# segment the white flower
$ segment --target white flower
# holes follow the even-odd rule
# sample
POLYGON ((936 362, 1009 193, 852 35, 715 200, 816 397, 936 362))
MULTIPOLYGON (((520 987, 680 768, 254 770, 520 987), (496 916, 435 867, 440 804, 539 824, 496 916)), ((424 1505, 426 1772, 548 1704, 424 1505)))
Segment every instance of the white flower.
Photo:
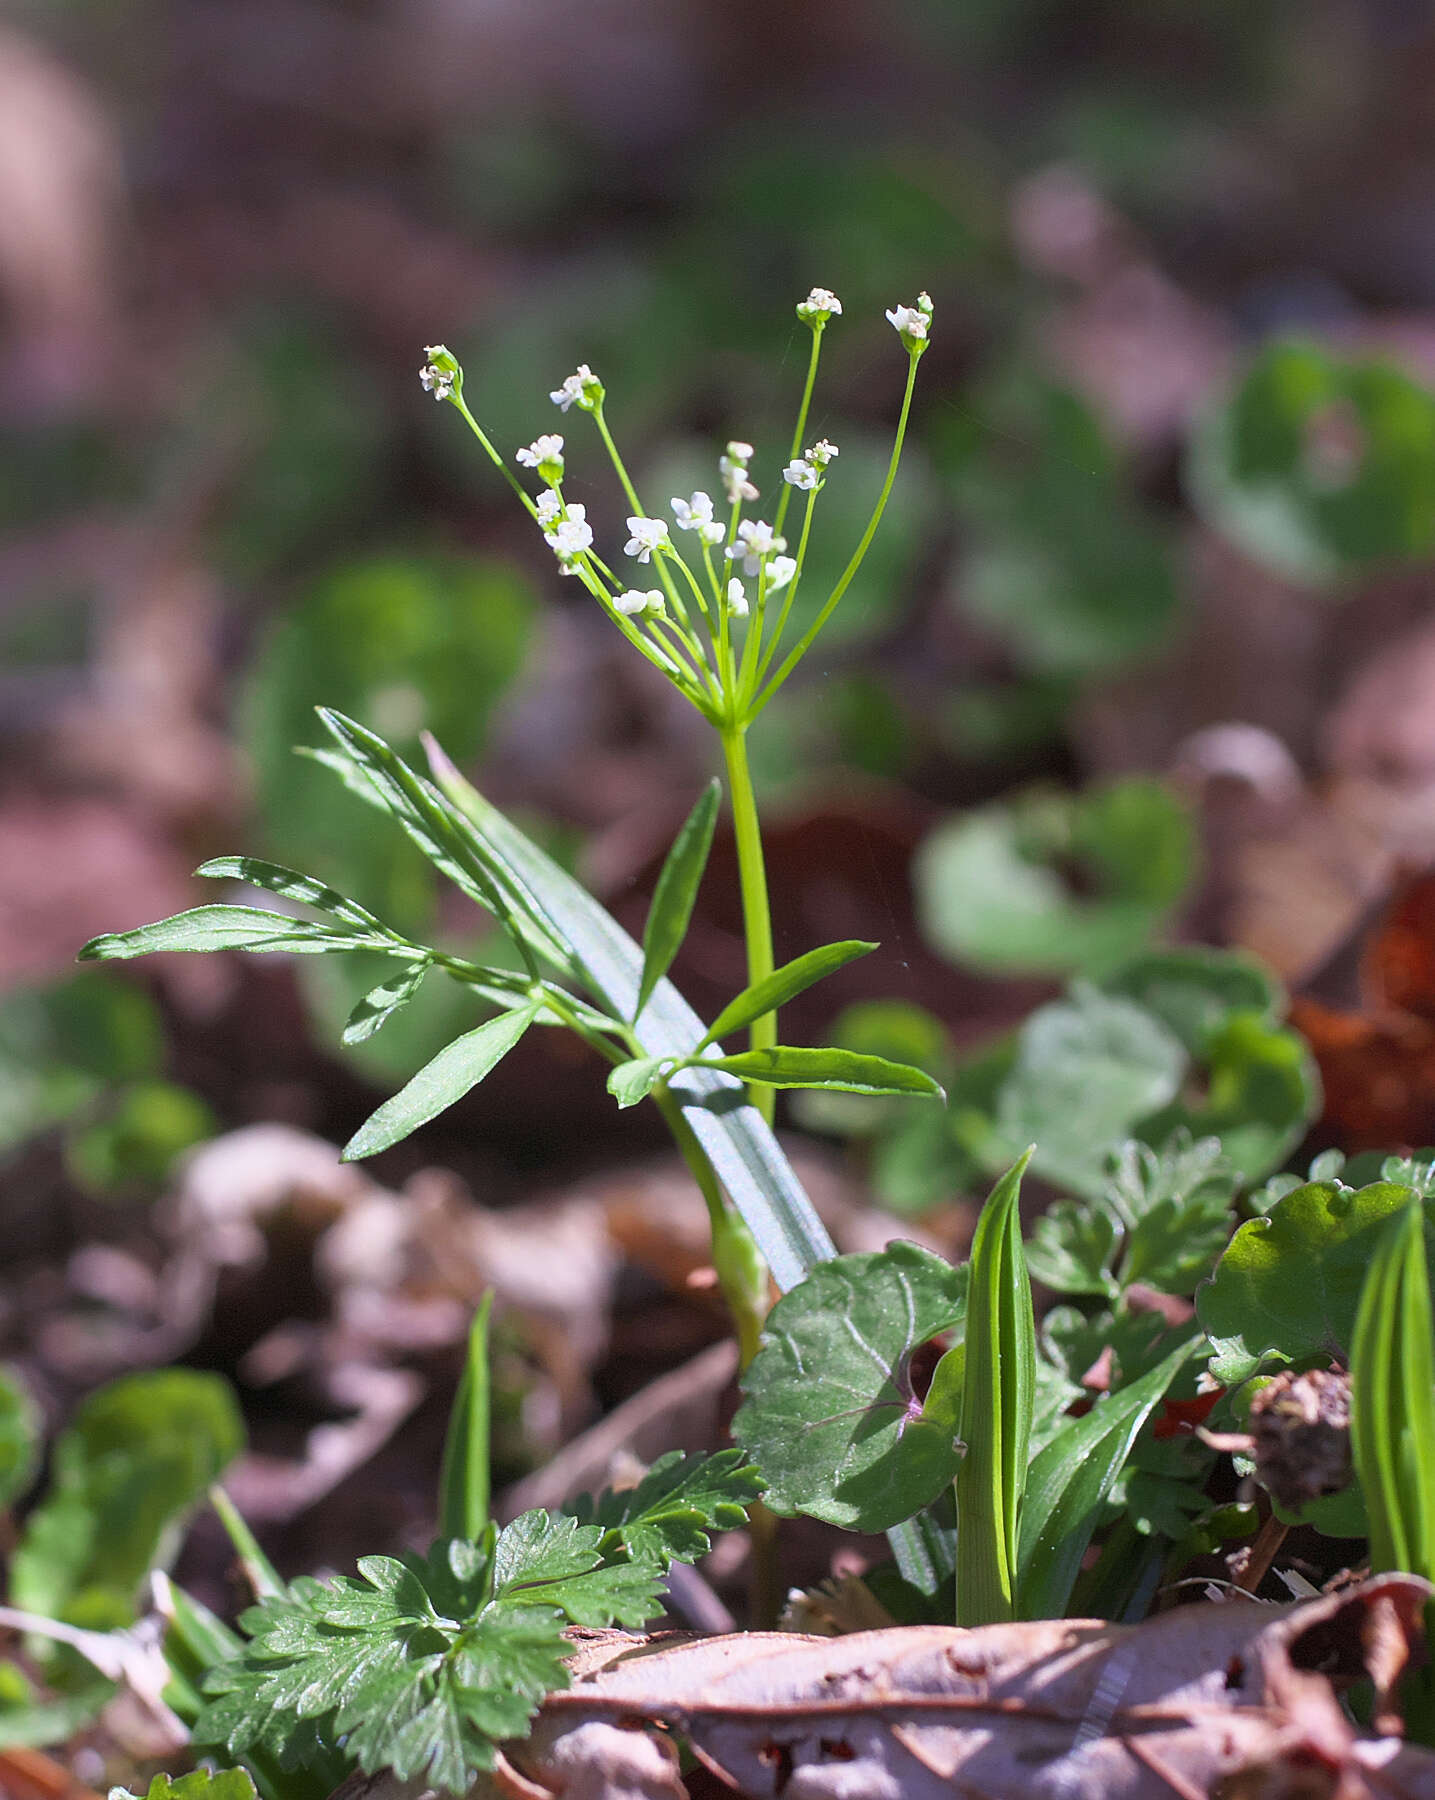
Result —
POLYGON ((562 502, 558 494, 549 487, 538 498, 536 505, 536 517, 539 524, 546 527, 559 517, 562 510, 562 502))
POLYGON ((591 547, 593 540, 593 529, 586 523, 585 506, 575 503, 567 508, 567 516, 555 525, 554 529, 545 533, 545 540, 558 558, 565 574, 576 573, 575 560, 591 547))
POLYGON ((728 443, 726 454, 719 459, 719 468, 729 503, 735 504, 742 500, 754 500, 759 497, 757 489, 748 478, 746 466, 754 453, 752 444, 734 440, 728 443))
POLYGON ((749 606, 743 582, 734 576, 727 584, 726 595, 728 610, 733 617, 742 618, 748 616, 749 606))
POLYGON ((804 459, 794 459, 783 469, 783 478, 789 485, 802 490, 811 490, 816 488, 819 480, 819 469, 809 461, 804 459))
POLYGON ((777 591, 788 584, 796 573, 797 564, 794 558, 783 555, 775 555, 767 562, 767 588, 769 593, 777 591))
POLYGON ((454 378, 452 374, 429 363, 420 369, 420 381, 425 390, 431 392, 436 400, 443 401, 452 395, 454 378))
POLYGON ((805 451, 805 459, 820 469, 825 467, 839 455, 838 447, 824 437, 805 451))
POLYGON ((721 541, 724 535, 724 527, 713 519, 713 499, 704 491, 695 491, 687 502, 676 496, 670 502, 679 529, 696 531, 704 543, 714 545, 721 541))
POLYGON ((554 468, 556 476, 562 476, 564 439, 560 434, 542 434, 529 446, 516 452, 515 460, 521 465, 533 469, 543 469, 545 465, 554 468))
POLYGON ((625 547, 626 554, 637 558, 640 562, 647 563, 655 550, 672 550, 665 521, 639 516, 628 517, 627 523, 631 535, 625 547))
POLYGON ((807 299, 796 306, 797 316, 806 322, 825 322, 831 316, 841 315, 843 310, 841 302, 832 291, 821 287, 813 287, 807 299))
POLYGON ((664 608, 664 598, 662 592, 656 589, 644 591, 630 588, 614 598, 613 603, 614 609, 625 616, 634 616, 644 613, 657 617, 662 615, 664 608))
POLYGON ((774 552, 786 549, 786 538, 775 535, 772 526, 764 521, 743 521, 738 528, 739 545, 729 546, 726 553, 730 559, 743 556, 743 572, 750 576, 758 574, 764 557, 774 552))
POLYGON ((886 311, 885 316, 899 334, 905 339, 921 342, 926 340, 928 332, 928 317, 915 307, 900 305, 886 311))
POLYGON ((560 389, 550 392, 550 400, 566 413, 575 402, 583 411, 593 411, 603 398, 604 390, 601 383, 587 364, 580 364, 576 372, 565 379, 560 389))

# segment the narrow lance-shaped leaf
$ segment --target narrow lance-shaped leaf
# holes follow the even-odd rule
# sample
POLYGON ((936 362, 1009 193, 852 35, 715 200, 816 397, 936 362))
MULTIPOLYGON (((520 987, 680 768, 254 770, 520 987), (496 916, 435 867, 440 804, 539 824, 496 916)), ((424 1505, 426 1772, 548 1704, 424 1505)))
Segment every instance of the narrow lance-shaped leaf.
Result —
POLYGON ((490 1489, 490 1389, 488 1327, 493 1295, 491 1289, 484 1293, 471 1326, 465 1365, 451 1413, 442 1462, 439 1503, 439 1536, 476 1541, 488 1524, 490 1489))
POLYGON ((342 1031, 341 1040, 345 1045, 353 1046, 363 1042, 374 1035, 384 1024, 411 1001, 419 990, 431 965, 426 959, 406 967, 373 988, 355 1004, 342 1031))
POLYGON ((495 879, 494 867, 471 840, 472 834, 462 816, 401 760, 382 739, 340 713, 320 707, 317 715, 350 761, 360 769, 376 795, 425 855, 464 892, 503 922, 522 953, 529 959, 536 953, 563 969, 569 965, 562 939, 549 930, 540 910, 529 905, 520 883, 495 879))
POLYGON ((1089 1413, 1066 1424, 1033 1459, 1025 1484, 1017 1555, 1019 1607, 1023 1618, 1062 1617, 1101 1510, 1130 1453, 1136 1437, 1200 1339, 1195 1334, 1182 1341, 1161 1363, 1130 1385, 1098 1401, 1089 1413))
POLYGON ((756 1019, 787 1004, 794 997, 847 963, 876 949, 876 943, 857 940, 846 940, 821 946, 791 961, 737 995, 720 1013, 703 1037, 699 1049, 747 1027, 756 1019))
POLYGON ((695 900, 709 856, 721 798, 721 784, 715 777, 708 785, 680 829, 668 853, 655 888, 644 931, 642 971, 633 1014, 634 1020, 644 1009, 658 980, 666 975, 687 932, 695 900))
POLYGON ((883 1058, 842 1049, 777 1046, 718 1058, 705 1058, 694 1067, 719 1069, 748 1081, 780 1088, 824 1088, 877 1096, 911 1095, 943 1099, 943 1088, 924 1071, 883 1058))
POLYGON ((283 866, 248 856, 225 856, 207 861, 195 871, 196 876, 213 879, 231 879, 278 894, 285 898, 314 907, 359 928, 387 934, 380 920, 361 905, 319 880, 283 866))
POLYGON ((1351 1448, 1365 1496, 1370 1532, 1371 1563, 1376 1572, 1403 1571, 1435 1578, 1435 1345, 1421 1204, 1412 1201, 1381 1230, 1362 1291, 1354 1329, 1351 1358, 1351 1448))
POLYGON ((260 953, 278 951, 294 954, 316 954, 360 948, 412 957, 414 947, 377 933, 345 932, 290 916, 241 905, 212 905, 200 907, 123 933, 104 934, 89 941, 78 953, 78 960, 121 960, 161 952, 210 952, 234 948, 260 953))
MULTIPOLYGON (((767 1124, 746 1100, 741 1083, 714 1068, 702 1065, 683 1070, 668 1085, 717 1176, 750 1227, 781 1289, 791 1288, 813 1264, 836 1255, 835 1247, 767 1124)), ((435 742, 425 739, 431 764, 443 792, 471 823, 476 841, 493 861, 517 872, 530 894, 541 895, 545 918, 565 943, 586 984, 619 1019, 631 1017, 643 960, 638 945, 573 878, 512 825, 460 775, 435 742)), ((637 1033, 650 1054, 686 1059, 703 1035, 704 1025, 669 981, 660 981, 637 1023, 637 1033)))
POLYGON ((1018 1515, 1027 1474, 1027 1452, 1034 1404, 1036 1345, 1030 1283, 1021 1241, 1019 1208, 1020 1182, 1033 1151, 1029 1148, 995 1186, 979 1218, 970 1261, 961 1424, 966 1454, 956 1476, 957 1522, 956 1573, 957 1623, 963 1626, 1002 1622, 1015 1617, 1018 1515))
POLYGON ((489 1021, 450 1043, 416 1074, 402 1090, 379 1108, 344 1147, 343 1160, 358 1160, 388 1148, 449 1107, 480 1082, 519 1041, 543 1007, 539 999, 489 1021))

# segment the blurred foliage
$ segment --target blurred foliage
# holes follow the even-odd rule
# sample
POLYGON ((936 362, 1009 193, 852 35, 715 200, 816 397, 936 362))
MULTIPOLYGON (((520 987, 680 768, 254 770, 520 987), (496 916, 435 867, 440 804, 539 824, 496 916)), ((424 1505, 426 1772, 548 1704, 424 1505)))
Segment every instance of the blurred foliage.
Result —
POLYGON ((1132 778, 1070 796, 1040 790, 949 820, 925 840, 913 870, 921 926, 932 947, 955 960, 991 971, 1106 974, 1156 931, 1182 898, 1195 875, 1196 842, 1190 817, 1168 788, 1145 778, 1132 778))
POLYGON ((164 1078, 165 1040, 159 1009, 140 987, 85 972, 48 987, 17 990, 0 1001, 0 1156, 54 1127, 63 1127, 66 1160, 73 1176, 85 1187, 105 1194, 150 1190, 166 1176, 175 1156, 215 1131, 215 1115, 193 1092, 164 1078))
POLYGON ((1435 546, 1435 395, 1392 366, 1377 361, 1343 358, 1312 342, 1279 342, 1260 353, 1226 403, 1211 408, 1192 445, 1188 476, 1193 497, 1217 528, 1259 560, 1293 579, 1320 583, 1368 563, 1427 555, 1435 546))

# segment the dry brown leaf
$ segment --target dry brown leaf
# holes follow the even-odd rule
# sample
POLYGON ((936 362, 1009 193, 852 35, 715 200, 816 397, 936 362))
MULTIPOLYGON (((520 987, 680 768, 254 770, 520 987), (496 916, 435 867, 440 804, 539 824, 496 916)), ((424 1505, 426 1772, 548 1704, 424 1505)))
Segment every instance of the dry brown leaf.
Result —
MULTIPOLYGON (((509 1762, 483 1790, 551 1800, 683 1800, 687 1794, 670 1738, 683 1737, 707 1771, 754 1800, 1112 1800, 1191 1800, 1214 1794, 1264 1800, 1359 1800, 1435 1796, 1435 1753, 1357 1733, 1336 1699, 1337 1688, 1390 1668, 1419 1637, 1419 1619, 1431 1587, 1416 1578, 1393 1574, 1307 1604, 1276 1608, 1244 1600, 1186 1606, 1130 1628, 1081 1619, 963 1629, 909 1626, 830 1639, 764 1633, 685 1639, 601 1633, 584 1638, 572 1659, 574 1685, 546 1702, 531 1740, 509 1749, 509 1762)), ((381 1777, 344 1784, 345 1800, 398 1800, 399 1785, 381 1777)))

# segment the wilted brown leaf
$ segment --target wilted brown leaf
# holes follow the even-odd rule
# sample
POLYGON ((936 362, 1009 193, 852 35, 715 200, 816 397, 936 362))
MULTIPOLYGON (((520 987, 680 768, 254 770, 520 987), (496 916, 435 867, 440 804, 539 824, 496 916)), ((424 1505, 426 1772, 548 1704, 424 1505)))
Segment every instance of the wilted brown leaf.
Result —
MULTIPOLYGON (((1011 1624, 969 1630, 932 1626, 896 1628, 831 1639, 760 1633, 680 1640, 601 1633, 583 1639, 572 1660, 574 1686, 547 1701, 534 1734, 483 1791, 552 1800, 684 1800, 688 1795, 669 1733, 686 1738, 703 1767, 751 1800, 951 1800, 1167 1800, 1211 1795, 1342 1800, 1435 1795, 1435 1755, 1388 1738, 1360 1737, 1335 1698, 1339 1687, 1392 1668, 1416 1641, 1429 1584, 1396 1574, 1303 1605, 1275 1608, 1248 1601, 1191 1605, 1129 1628, 1084 1619, 1011 1624)), ((346 1783, 344 1800, 398 1800, 398 1785, 383 1776, 346 1783)))

